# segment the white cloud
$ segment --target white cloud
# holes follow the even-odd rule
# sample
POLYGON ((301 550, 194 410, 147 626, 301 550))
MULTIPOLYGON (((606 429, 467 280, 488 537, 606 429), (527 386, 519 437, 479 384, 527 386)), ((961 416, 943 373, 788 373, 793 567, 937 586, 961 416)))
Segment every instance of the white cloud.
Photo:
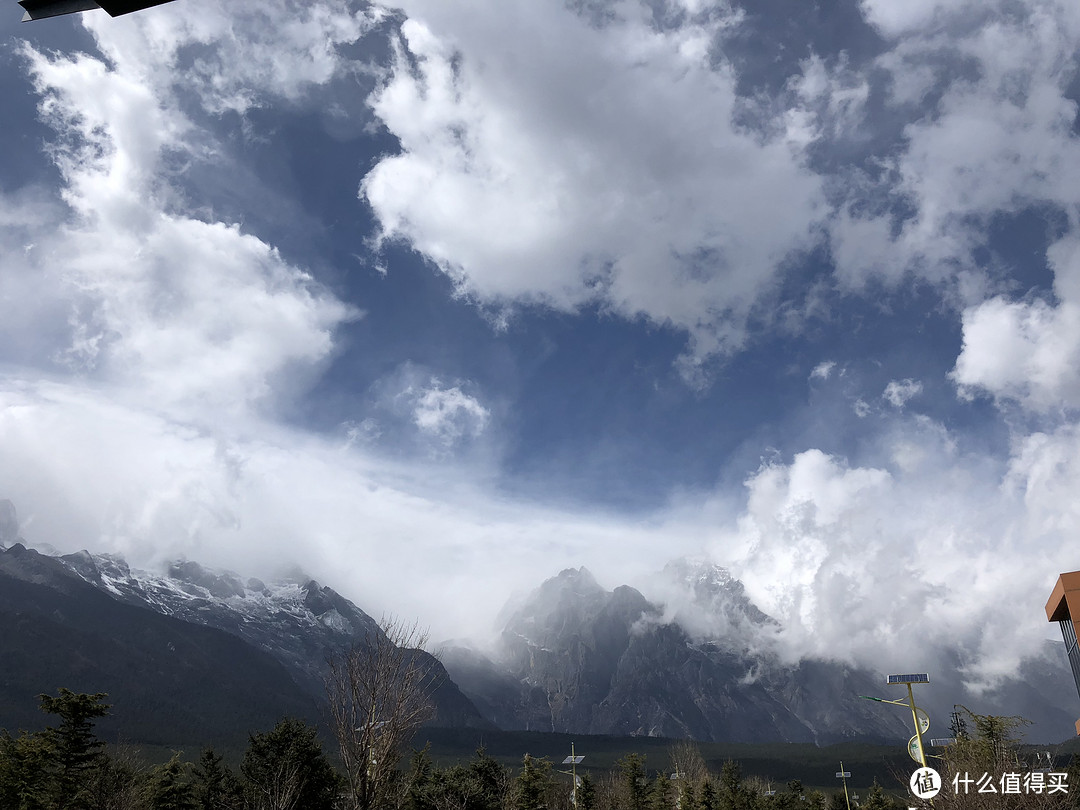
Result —
POLYGON ((1014 400, 1035 411, 1080 408, 1080 237, 1070 235, 1056 242, 1048 251, 1049 262, 1054 271, 1058 302, 1053 304, 1041 300, 1014 302, 999 296, 967 309, 963 315, 963 347, 952 374, 963 394, 970 396, 982 392, 1001 399, 1014 400))
MULTIPOLYGON (((64 178, 63 199, 0 196, 0 335, 4 361, 37 367, 0 379, 0 494, 17 502, 28 539, 127 552, 135 563, 182 553, 242 570, 293 559, 373 612, 386 609, 432 622, 437 636, 478 631, 511 590, 568 565, 588 565, 615 585, 706 544, 746 582, 751 596, 788 627, 779 641, 789 655, 837 653, 870 664, 911 662, 925 643, 962 648, 974 680, 1009 672, 1042 639, 1041 601, 1057 572, 1074 568, 1080 442, 1076 425, 1016 439, 1006 472, 990 459, 962 457, 941 426, 891 413, 901 426, 873 468, 810 449, 751 474, 738 516, 716 515, 713 502, 736 496, 690 497, 644 521, 541 507, 487 493, 459 468, 416 469, 370 449, 387 426, 369 416, 347 426, 345 447, 272 423, 273 404, 295 393, 334 349, 335 328, 355 313, 267 244, 231 224, 188 216, 169 174, 214 155, 208 134, 194 131, 177 95, 189 91, 207 112, 244 111, 271 98, 303 104, 312 86, 350 70, 336 50, 374 26, 378 15, 347 15, 345 4, 205 4, 116 20, 85 18, 109 58, 30 56, 64 178), (399 586, 405 571, 419 586, 399 586)), ((525 2, 475 3, 469 15, 443 4, 408 0, 404 42, 418 63, 410 72, 400 60, 371 104, 406 150, 381 162, 363 184, 389 238, 406 238, 484 302, 540 301, 569 311, 587 302, 688 330, 698 356, 738 345, 749 308, 764 294, 789 250, 806 244, 821 213, 821 183, 803 168, 799 151, 821 124, 808 113, 773 141, 733 126, 734 77, 708 61, 709 22, 658 32, 630 14, 593 28, 556 6, 525 2)), ((894 235, 890 220, 844 204, 831 233, 840 277, 855 288, 870 275, 958 277, 989 216, 1039 199, 1066 207, 1076 202, 1075 108, 1063 95, 1077 25, 1068 7, 1042 4, 1026 17, 973 27, 957 47, 981 69, 948 87, 937 115, 910 123, 906 148, 887 173, 917 213, 894 235)), ((1051 249, 1055 301, 976 295, 964 312, 964 345, 954 375, 959 385, 1042 410, 1077 405, 1080 285, 1075 236, 1051 249)), ((489 432, 493 409, 462 382, 439 384, 425 371, 396 415, 423 433, 450 444, 489 432)), ((815 65, 804 77, 805 110, 860 126, 864 87, 815 65)), ((916 32, 896 46, 912 59, 943 42, 923 28, 945 4, 919 4, 888 18, 877 3, 866 6, 890 32, 916 32)), ((918 383, 897 380, 884 397, 900 408, 918 383)), ((810 372, 815 380, 835 373, 830 360, 810 372)), ((896 102, 920 95, 913 84, 896 102)))
POLYGON ((31 274, 42 272, 53 281, 48 295, 57 299, 46 314, 55 321, 40 332, 67 340, 52 346, 51 359, 101 380, 142 392, 159 408, 182 408, 191 415, 242 417, 250 406, 266 406, 297 392, 294 385, 331 354, 333 329, 357 313, 314 283, 308 274, 284 261, 273 247, 231 225, 194 219, 175 210, 180 200, 168 180, 170 161, 200 159, 202 149, 188 141, 191 126, 172 91, 175 78, 171 73, 182 38, 174 32, 170 47, 161 47, 162 17, 148 14, 145 20, 95 32, 113 65, 85 54, 51 57, 25 50, 45 119, 58 133, 52 153, 64 179, 62 198, 70 213, 54 209, 38 224, 18 223, 23 237, 35 243, 27 261, 5 269, 15 284, 34 284, 31 274), (64 325, 55 322, 61 305, 66 312, 64 325))
POLYGON ((1073 428, 1027 441, 1007 471, 985 459, 961 457, 940 427, 924 419, 898 423, 892 469, 854 467, 814 449, 797 455, 789 464, 768 464, 747 481, 748 502, 735 526, 716 533, 712 555, 745 583, 749 597, 785 628, 776 639, 778 651, 791 658, 809 654, 844 658, 882 669, 897 667, 930 668, 957 652, 965 663, 968 686, 977 687, 1014 674, 1020 658, 1038 654, 1047 629, 1042 606, 1058 572, 1072 569, 1070 538, 1080 526, 1080 513, 1067 493, 1080 484, 1080 469, 1074 462, 1078 432, 1073 428), (1037 565, 1030 564, 1033 548, 1039 548, 1037 565))
POLYGON ((909 273, 952 288, 962 304, 975 305, 986 295, 986 284, 974 250, 984 244, 994 216, 1014 214, 1032 205, 1071 208, 1080 200, 1080 144, 1071 132, 1077 105, 1069 96, 1075 46, 1080 30, 1080 13, 1074 3, 1047 1, 1010 6, 1008 12, 995 4, 929 2, 909 4, 866 2, 864 8, 870 20, 897 37, 892 48, 876 62, 875 69, 895 75, 894 114, 907 117, 900 154, 876 161, 879 180, 847 180, 848 203, 842 204, 830 229, 838 280, 857 290, 873 277, 895 284, 909 273), (944 90, 931 115, 917 104, 935 84, 944 90), (892 211, 901 204, 913 213, 898 223, 892 211))
POLYGON ((921 382, 909 379, 890 381, 881 396, 895 408, 903 408, 908 401, 922 393, 923 387, 921 382))
POLYGON ((804 169, 797 148, 779 137, 767 141, 735 124, 734 77, 729 68, 710 64, 709 43, 724 20, 691 20, 676 29, 660 31, 647 24, 638 3, 620 3, 613 19, 594 26, 564 6, 490 0, 466 15, 441 3, 409 0, 393 73, 371 101, 375 113, 400 141, 403 153, 383 159, 364 179, 362 192, 379 218, 385 239, 403 239, 432 260, 470 296, 498 305, 535 301, 568 311, 592 301, 629 318, 639 316, 688 331, 694 358, 739 346, 749 309, 769 287, 788 252, 809 245, 821 205, 819 180, 804 169))
POLYGON ((824 361, 820 363, 811 371, 810 378, 815 379, 828 380, 834 369, 837 365, 835 361, 824 361))
POLYGON ((985 3, 976 3, 971 0, 908 0, 904 2, 895 2, 891 0, 862 0, 861 5, 867 20, 885 36, 894 37, 932 25, 947 15, 984 7, 985 3))
POLYGON ((114 19, 101 15, 87 15, 82 21, 93 33, 100 49, 118 71, 139 81, 165 88, 177 80, 209 113, 244 112, 273 100, 301 101, 314 88, 345 72, 363 69, 343 57, 339 48, 358 41, 386 18, 388 12, 377 6, 360 8, 347 0, 322 0, 316 3, 277 0, 255 3, 224 3, 207 0, 191 0, 180 6, 159 8, 150 13, 114 19))
POLYGON ((475 437, 482 433, 490 417, 490 412, 476 399, 461 391, 460 387, 443 388, 439 380, 433 380, 430 388, 416 393, 413 420, 420 430, 432 436, 447 447, 466 437, 475 437))
POLYGON ((94 391, 79 383, 34 382, 0 376, 0 446, 4 446, 0 491, 17 506, 28 543, 50 543, 65 553, 84 547, 124 553, 134 565, 152 565, 181 555, 269 579, 293 563, 376 615, 386 610, 430 624, 435 638, 488 634, 495 616, 513 589, 531 589, 544 576, 569 566, 586 565, 621 583, 664 565, 672 550, 670 544, 657 545, 655 529, 618 519, 556 509, 488 494, 460 469, 404 463, 360 445, 346 446, 252 416, 240 424, 223 419, 212 428, 196 427, 132 400, 115 387, 94 391))

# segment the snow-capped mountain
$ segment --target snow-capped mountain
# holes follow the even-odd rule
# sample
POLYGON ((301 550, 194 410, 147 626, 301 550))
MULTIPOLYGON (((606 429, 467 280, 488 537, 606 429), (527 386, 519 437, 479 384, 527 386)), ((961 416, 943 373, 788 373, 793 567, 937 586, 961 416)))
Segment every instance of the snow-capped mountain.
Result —
MULTIPOLYGON (((57 559, 87 583, 123 603, 147 608, 175 619, 224 631, 271 655, 285 666, 299 686, 315 698, 322 698, 328 656, 367 643, 383 633, 378 623, 346 598, 313 580, 299 579, 273 583, 244 578, 232 572, 209 569, 191 561, 176 561, 160 574, 131 568, 119 555, 92 554, 84 550, 57 559)), ((476 708, 460 692, 448 676, 442 676, 435 697, 438 725, 486 725, 476 708)), ((442 671, 442 664, 426 653, 420 653, 431 667, 442 671)))
MULTIPOLYGON (((567 569, 503 609, 499 649, 489 656, 462 645, 441 650, 442 662, 421 652, 429 666, 447 674, 435 696, 439 725, 603 734, 635 734, 746 742, 907 739, 904 718, 856 697, 882 693, 880 674, 831 661, 781 662, 762 641, 780 630, 778 623, 752 603, 739 580, 722 568, 700 561, 678 560, 666 566, 645 594, 626 585, 608 591, 585 569, 567 569)), ((136 717, 136 726, 117 726, 117 733, 165 744, 245 733, 286 713, 317 719, 328 658, 381 632, 376 621, 333 589, 301 577, 270 583, 180 560, 157 572, 133 569, 119 556, 83 551, 62 556, 30 550, 21 541, 13 505, 0 499, 0 636, 5 652, 5 675, 0 678, 0 727, 13 729, 36 712, 36 694, 63 686, 81 691, 107 691, 117 703, 117 717, 136 717)), ((969 703, 977 712, 1022 715, 1034 721, 1040 742, 1066 738, 1077 710, 1061 645, 1050 645, 1044 658, 1030 664, 990 702, 969 703)), ((942 706, 926 705, 939 718, 967 697, 950 693, 942 706)))

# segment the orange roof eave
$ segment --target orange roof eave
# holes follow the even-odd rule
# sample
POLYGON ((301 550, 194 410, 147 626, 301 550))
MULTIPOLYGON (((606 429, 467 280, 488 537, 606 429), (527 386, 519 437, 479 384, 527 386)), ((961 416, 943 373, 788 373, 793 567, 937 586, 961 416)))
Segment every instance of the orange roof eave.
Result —
POLYGON ((1048 621, 1055 622, 1075 617, 1080 620, 1080 570, 1060 575, 1046 604, 1045 609, 1048 621), (1070 610, 1070 603, 1075 610, 1070 610))

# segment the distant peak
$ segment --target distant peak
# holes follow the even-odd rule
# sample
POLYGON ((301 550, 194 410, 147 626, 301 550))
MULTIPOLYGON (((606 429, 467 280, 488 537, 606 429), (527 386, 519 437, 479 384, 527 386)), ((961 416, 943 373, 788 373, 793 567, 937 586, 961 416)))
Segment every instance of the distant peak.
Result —
POLYGON ((576 569, 572 568, 563 569, 559 574, 546 580, 540 587, 539 592, 545 594, 575 594, 581 596, 592 596, 606 594, 605 589, 597 583, 591 572, 585 566, 576 569))
POLYGON ((582 566, 576 569, 572 568, 566 568, 559 572, 556 578, 561 579, 591 583, 597 583, 591 572, 586 567, 582 566))
POLYGON ((168 577, 203 588, 213 596, 218 598, 241 597, 245 596, 245 589, 238 577, 230 572, 215 573, 192 561, 176 561, 168 566, 168 577))

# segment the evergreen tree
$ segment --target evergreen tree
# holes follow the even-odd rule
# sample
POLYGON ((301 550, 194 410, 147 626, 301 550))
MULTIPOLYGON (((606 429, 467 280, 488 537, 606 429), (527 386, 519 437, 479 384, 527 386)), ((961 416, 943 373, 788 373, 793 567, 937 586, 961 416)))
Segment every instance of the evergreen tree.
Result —
POLYGON ((256 806, 268 810, 332 810, 336 801, 340 780, 328 761, 317 740, 315 730, 299 720, 284 719, 271 731, 251 736, 241 764, 241 771, 246 783, 246 789, 256 806))
POLYGON ((751 810, 754 804, 754 796, 743 784, 741 772, 738 764, 731 760, 727 760, 722 767, 720 779, 720 787, 717 798, 719 810, 751 810))
POLYGON ((883 789, 875 779, 868 792, 866 800, 859 806, 865 810, 894 810, 896 805, 892 798, 886 795, 883 789))
POLYGON ((547 807, 547 797, 552 784, 551 765, 546 759, 535 759, 526 753, 523 763, 523 769, 517 779, 516 800, 514 804, 515 810, 542 810, 547 807))
POLYGON ((648 805, 649 810, 673 810, 673 802, 671 781, 667 774, 658 772, 655 776, 649 788, 648 805))
POLYGON ((227 766, 223 764, 223 757, 215 753, 211 747, 202 752, 198 764, 192 769, 194 797, 197 810, 230 810, 241 805, 240 789, 236 778, 227 766))
POLYGON ((577 791, 578 810, 595 810, 596 804, 596 785, 588 773, 582 773, 579 778, 580 780, 577 791))
POLYGON ((676 807, 680 810, 698 810, 698 807, 693 782, 688 778, 684 777, 677 780, 677 790, 676 807))
POLYGON ((45 810, 49 807, 50 781, 49 771, 52 761, 52 748, 40 734, 21 733, 18 738, 13 738, 5 731, 0 731, 0 807, 16 810, 45 810))
POLYGON ((102 701, 108 696, 104 693, 89 694, 77 693, 61 687, 57 696, 39 695, 40 707, 43 712, 60 716, 60 725, 46 729, 40 735, 49 750, 50 772, 50 796, 59 807, 76 807, 83 804, 88 774, 98 762, 102 754, 103 742, 97 740, 93 732, 93 720, 108 714, 109 706, 102 701))
POLYGON ((411 770, 406 797, 406 805, 409 810, 435 810, 435 803, 433 798, 434 786, 434 768, 430 757, 430 741, 422 750, 414 750, 411 765, 411 770))
POLYGON ((192 784, 188 781, 186 764, 181 762, 177 753, 165 764, 157 767, 150 777, 148 789, 148 802, 150 810, 196 810, 195 790, 192 784))
POLYGON ((468 766, 469 775, 476 788, 476 796, 472 806, 479 810, 500 810, 506 793, 509 777, 507 769, 487 754, 483 747, 477 750, 474 758, 468 766))
POLYGON ((700 804, 700 810, 717 810, 717 801, 715 789, 710 778, 707 775, 702 784, 700 804))
POLYGON ((644 767, 645 757, 632 753, 617 762, 627 799, 626 810, 646 810, 647 806, 648 790, 644 767))

